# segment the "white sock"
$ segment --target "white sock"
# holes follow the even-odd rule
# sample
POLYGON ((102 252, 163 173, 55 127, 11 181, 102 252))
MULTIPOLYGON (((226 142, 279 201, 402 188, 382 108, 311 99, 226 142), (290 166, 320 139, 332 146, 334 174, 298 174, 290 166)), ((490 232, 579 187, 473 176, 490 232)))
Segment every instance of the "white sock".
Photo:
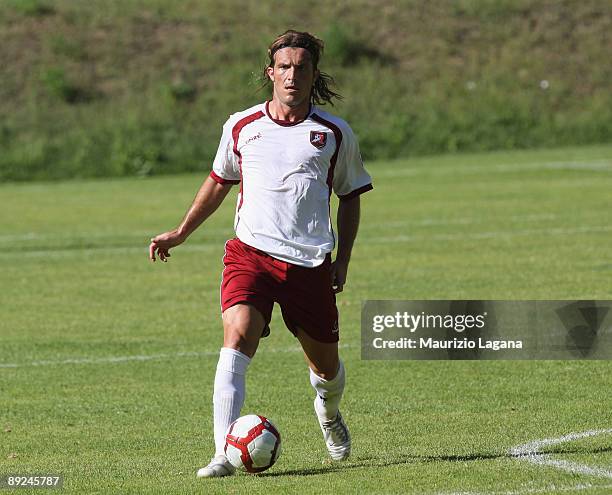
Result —
POLYGON ((215 376, 213 399, 215 456, 224 454, 225 434, 230 424, 239 417, 241 409, 245 399, 245 374, 251 359, 239 351, 224 347, 221 348, 215 376))
POLYGON ((335 377, 330 380, 325 380, 317 375, 310 369, 310 381, 317 394, 315 401, 315 410, 318 416, 324 420, 328 420, 332 419, 337 415, 340 401, 344 390, 345 382, 345 372, 343 362, 340 360, 338 371, 335 377))

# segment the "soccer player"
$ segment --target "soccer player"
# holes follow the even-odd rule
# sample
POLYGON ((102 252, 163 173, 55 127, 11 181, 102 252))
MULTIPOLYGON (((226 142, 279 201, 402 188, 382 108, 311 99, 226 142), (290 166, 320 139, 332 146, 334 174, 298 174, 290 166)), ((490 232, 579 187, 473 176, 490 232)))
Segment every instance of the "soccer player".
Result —
POLYGON ((214 380, 213 405, 215 454, 209 465, 198 470, 197 477, 219 477, 233 474, 234 469, 224 455, 225 433, 229 425, 238 418, 245 398, 245 375, 261 338, 267 336, 274 302, 279 304, 285 324, 300 342, 310 370, 310 381, 316 392, 314 407, 329 454, 333 460, 347 459, 351 449, 350 434, 338 408, 345 384, 345 370, 338 354, 339 327, 335 295, 343 290, 360 215, 360 194, 372 189, 371 179, 363 166, 356 138, 347 123, 315 106, 331 102, 338 94, 329 89, 330 77, 317 69, 324 43, 307 32, 286 31, 268 47, 269 63, 263 73, 272 84, 272 99, 231 116, 225 124, 211 174, 204 182, 180 225, 175 229, 154 237, 149 247, 149 259, 167 261, 170 249, 184 242, 191 233, 216 210, 234 184, 240 185, 234 225, 236 237, 226 242, 221 287, 221 303, 224 337, 214 380), (330 197, 333 190, 340 198, 337 216, 338 243, 335 261, 330 261, 335 242, 330 216, 330 197))

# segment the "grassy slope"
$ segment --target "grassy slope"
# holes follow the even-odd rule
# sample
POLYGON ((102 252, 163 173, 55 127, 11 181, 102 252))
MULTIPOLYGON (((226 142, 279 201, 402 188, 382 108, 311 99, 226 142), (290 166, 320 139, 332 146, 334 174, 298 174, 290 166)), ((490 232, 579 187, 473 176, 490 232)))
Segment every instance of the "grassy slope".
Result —
MULTIPOLYGON (((612 298, 609 218, 612 147, 593 147, 532 152, 438 157, 369 164, 377 188, 364 197, 363 221, 346 290, 339 299, 348 383, 343 409, 353 431, 355 450, 351 462, 337 466, 325 465, 320 434, 312 413, 310 385, 294 341, 275 313, 272 336, 263 343, 249 373, 246 411, 268 414, 277 422, 284 437, 284 451, 277 466, 264 476, 201 482, 193 474, 210 456, 210 392, 219 344, 218 289, 223 240, 231 234, 232 199, 164 265, 146 262, 147 237, 177 223, 202 176, 0 186, 3 201, 0 269, 3 280, 1 363, 17 363, 25 366, 0 370, 0 472, 63 472, 70 493, 191 493, 204 489, 209 493, 422 493, 519 490, 594 484, 587 494, 606 494, 606 480, 569 474, 508 459, 507 449, 528 440, 611 426, 610 362, 366 362, 359 359, 359 308, 362 299, 485 298, 612 298), (86 358, 92 363, 31 365, 27 363, 86 358), (146 361, 108 362, 113 356, 158 356, 146 361)), ((610 435, 558 446, 559 458, 610 468, 610 435)))
POLYGON ((267 97, 253 77, 265 63, 265 48, 272 38, 289 27, 311 30, 325 39, 329 50, 321 68, 335 75, 346 99, 335 110, 349 119, 360 138, 364 156, 381 158, 450 150, 476 150, 611 141, 610 64, 600 63, 612 49, 610 4, 596 0, 551 2, 468 0, 449 2, 342 1, 312 6, 288 2, 117 0, 82 2, 75 0, 6 0, 0 3, 0 56, 4 68, 0 77, 0 179, 65 178, 116 175, 145 175, 199 170, 210 162, 218 142, 221 125, 228 114, 267 97), (541 81, 548 81, 547 90, 540 87, 541 81))

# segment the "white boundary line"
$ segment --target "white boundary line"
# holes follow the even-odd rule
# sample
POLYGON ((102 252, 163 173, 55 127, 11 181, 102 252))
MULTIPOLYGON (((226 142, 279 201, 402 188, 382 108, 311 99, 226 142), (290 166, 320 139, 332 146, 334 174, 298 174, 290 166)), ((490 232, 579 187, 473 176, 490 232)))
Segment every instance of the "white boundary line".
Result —
POLYGON ((373 244, 383 244, 399 242, 412 242, 425 240, 436 241, 443 241, 498 238, 509 238, 522 236, 541 235, 557 235, 561 236, 588 233, 595 233, 608 232, 612 231, 612 225, 604 225, 600 226, 593 226, 570 228, 527 229, 526 230, 504 231, 475 232, 471 233, 458 233, 426 235, 402 235, 383 237, 379 237, 375 239, 368 239, 366 243, 373 244))
POLYGON ((75 358, 60 360, 44 360, 32 361, 21 363, 0 363, 0 368, 20 368, 27 367, 50 366, 66 365, 73 364, 99 364, 118 363, 134 361, 145 361, 160 360, 184 357, 204 357, 218 355, 218 352, 180 352, 173 354, 140 355, 124 356, 112 356, 97 358, 75 358))
POLYGON ((595 468, 581 464, 552 458, 550 454, 544 454, 539 451, 544 447, 569 442, 584 438, 605 434, 612 434, 612 429, 602 429, 600 430, 592 430, 576 433, 572 433, 556 438, 552 438, 537 440, 511 448, 509 452, 512 457, 530 462, 537 465, 543 465, 557 468, 567 472, 578 474, 601 477, 612 479, 612 471, 607 469, 595 467, 595 468))
MULTIPOLYGON (((4 255, 17 256, 21 258, 54 257, 70 257, 97 252, 101 255, 123 253, 121 254, 136 253, 141 253, 145 258, 148 258, 148 245, 143 244, 139 246, 106 246, 102 245, 98 246, 51 249, 40 249, 13 251, 5 252, 4 255)), ((193 244, 181 246, 181 252, 202 252, 220 250, 222 240, 217 243, 193 244)))
MULTIPOLYGON (((77 232, 72 235, 66 235, 65 233, 53 232, 42 233, 38 232, 27 232, 20 234, 0 234, 0 243, 38 241, 79 241, 83 242, 93 239, 112 240, 120 238, 129 239, 140 239, 141 242, 146 243, 153 233, 144 231, 132 231, 128 232, 122 231, 114 232, 77 232)), ((410 220, 385 223, 385 227, 429 226, 436 225, 465 225, 491 222, 487 217, 470 216, 453 219, 447 219, 436 217, 430 217, 419 220, 410 220)), ((557 219, 560 215, 553 213, 529 213, 521 215, 512 215, 495 218, 501 221, 534 222, 557 219)), ((222 235, 233 236, 234 234, 230 226, 226 228, 206 228, 207 239, 215 235, 222 235)), ((380 227, 377 225, 364 225, 359 228, 366 230, 380 227)))
MULTIPOLYGON (((376 224, 367 224, 360 226, 360 230, 371 230, 383 228, 408 227, 425 227, 436 226, 457 225, 490 224, 491 219, 484 216, 463 216, 459 218, 432 217, 415 220, 391 221, 384 222, 384 225, 376 224)), ((536 222, 559 219, 559 215, 552 213, 543 213, 541 214, 511 215, 503 217, 497 217, 496 220, 503 221, 526 222, 536 222)))
MULTIPOLYGON (((145 243, 157 232, 152 230, 146 231, 109 231, 107 232, 93 231, 73 232, 70 236, 58 231, 41 233, 42 232, 27 232, 19 234, 0 234, 0 242, 27 241, 42 241, 65 240, 65 239, 74 240, 85 241, 89 239, 112 239, 121 238, 140 239, 145 243)), ((211 228, 206 228, 206 232, 207 236, 222 235, 233 235, 233 231, 229 223, 227 227, 211 228)))
MULTIPOLYGON (((592 467, 577 463, 552 458, 550 454, 544 454, 539 451, 544 447, 550 446, 585 438, 605 434, 612 434, 612 429, 600 429, 568 434, 557 438, 550 438, 533 441, 513 447, 509 451, 509 455, 518 460, 524 460, 536 465, 553 467, 571 473, 612 479, 612 471, 602 468, 592 467)), ((525 495, 550 492, 568 492, 612 488, 612 484, 601 484, 582 483, 574 485, 566 486, 549 485, 545 487, 524 488, 515 490, 492 492, 475 492, 469 491, 447 492, 439 492, 434 495, 525 495)))
POLYGON ((527 488, 514 490, 494 492, 473 492, 469 491, 453 492, 440 492, 433 495, 524 495, 555 492, 555 493, 579 491, 594 489, 601 489, 612 488, 612 484, 599 485, 588 483, 579 484, 567 486, 549 485, 545 487, 535 488, 527 488))
MULTIPOLYGON (((32 367, 92 364, 108 364, 130 362, 139 362, 180 358, 189 358, 212 357, 218 356, 219 351, 203 351, 199 352, 181 352, 165 354, 140 355, 122 356, 111 356, 96 358, 74 358, 59 360, 38 360, 19 363, 0 363, 0 369, 10 369, 32 367)), ((298 346, 291 346, 283 348, 259 349, 258 354, 295 352, 299 352, 303 349, 298 346)), ((339 349, 347 349, 355 346, 351 344, 339 344, 339 349)))
POLYGON ((485 165, 477 164, 438 164, 434 166, 420 164, 416 162, 412 165, 402 161, 402 167, 389 168, 385 166, 380 168, 372 167, 373 178, 392 178, 421 175, 436 176, 446 175, 450 173, 463 175, 478 174, 484 172, 489 174, 496 173, 511 173, 527 171, 554 170, 594 171, 607 172, 612 172, 612 160, 608 159, 596 159, 598 160, 557 162, 507 163, 485 165))
MULTIPOLYGON (((578 234, 601 233, 612 232, 612 225, 602 225, 568 228, 526 229, 527 230, 475 232, 440 234, 428 235, 424 234, 414 235, 379 236, 374 238, 365 238, 362 242, 370 244, 383 244, 427 241, 444 241, 512 238, 516 237, 537 235, 542 236, 566 236, 578 234)), ((72 257, 98 251, 102 255, 121 253, 142 253, 144 257, 147 253, 147 248, 144 244, 140 246, 106 246, 102 245, 93 247, 48 249, 22 250, 4 252, 4 256, 17 256, 21 258, 54 257, 72 257)), ((219 250, 220 243, 214 243, 185 245, 181 247, 181 252, 194 252, 219 250)))

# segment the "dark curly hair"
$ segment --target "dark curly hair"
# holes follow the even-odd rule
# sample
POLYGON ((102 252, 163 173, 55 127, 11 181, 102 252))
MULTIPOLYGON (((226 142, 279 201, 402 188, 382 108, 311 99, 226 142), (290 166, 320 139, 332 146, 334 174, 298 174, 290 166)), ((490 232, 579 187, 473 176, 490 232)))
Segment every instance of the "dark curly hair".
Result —
MULTIPOLYGON (((268 48, 269 64, 263 69, 264 85, 270 84, 270 80, 267 75, 267 69, 274 66, 274 55, 280 49, 289 47, 294 48, 304 48, 310 53, 312 60, 314 70, 316 71, 324 49, 324 42, 307 32, 300 32, 292 30, 288 30, 276 38, 268 48)), ((329 86, 335 84, 333 78, 324 72, 320 72, 313 86, 310 97, 311 103, 321 105, 328 103, 333 106, 332 98, 343 99, 341 95, 331 90, 329 86)))

